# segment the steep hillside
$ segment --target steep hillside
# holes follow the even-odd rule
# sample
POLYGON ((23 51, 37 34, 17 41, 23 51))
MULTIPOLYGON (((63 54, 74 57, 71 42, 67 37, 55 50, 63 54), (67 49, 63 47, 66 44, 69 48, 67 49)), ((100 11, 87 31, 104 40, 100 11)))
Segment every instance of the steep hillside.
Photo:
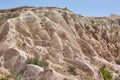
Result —
POLYGON ((104 68, 103 67, 112 74, 112 76, 113 80, 120 80, 120 24, 120 16, 116 15, 112 15, 108 17, 86 17, 76 14, 72 12, 66 8, 63 9, 54 7, 31 7, 23 6, 25 7, 14 8, 12 9, 0 10, 0 71, 1 77, 7 76, 10 80, 13 79, 15 80, 16 76, 21 78, 17 80, 103 80, 105 79, 103 73, 101 72, 101 68, 104 68))

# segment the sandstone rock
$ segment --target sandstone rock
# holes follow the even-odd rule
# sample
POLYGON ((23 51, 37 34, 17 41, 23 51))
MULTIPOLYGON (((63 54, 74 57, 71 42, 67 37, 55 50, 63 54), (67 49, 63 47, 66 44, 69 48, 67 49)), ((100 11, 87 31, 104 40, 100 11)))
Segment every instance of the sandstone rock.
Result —
POLYGON ((82 50, 86 56, 90 57, 93 56, 91 57, 96 56, 97 56, 97 54, 93 47, 88 43, 85 41, 81 39, 79 39, 77 40, 82 49, 82 50))
POLYGON ((62 80, 66 77, 58 73, 53 70, 49 69, 50 70, 44 70, 43 68, 36 65, 29 64, 28 66, 27 64, 27 68, 23 75, 22 79, 20 80, 31 80, 29 79, 34 80, 49 80, 47 79, 52 80, 62 80))
POLYGON ((88 74, 89 75, 93 76, 94 75, 94 71, 93 70, 91 66, 90 68, 90 65, 83 61, 78 60, 80 61, 76 60, 67 59, 65 58, 64 60, 72 64, 77 67, 81 70, 88 74))
POLYGON ((38 75, 38 74, 44 71, 43 68, 36 65, 28 64, 30 65, 27 65, 26 71, 25 71, 21 80, 28 80, 32 79, 33 80, 38 80, 36 79, 38 75))
MULTIPOLYGON (((26 66, 25 61, 27 58, 27 56, 34 56, 32 55, 37 54, 39 55, 41 59, 47 59, 52 66, 48 70, 44 71, 41 67, 34 65, 27 65, 27 69, 24 74, 23 79, 23 80, 27 80, 26 76, 32 76, 34 80, 49 80, 60 80, 64 80, 64 78, 68 78, 68 80, 73 79, 79 80, 80 79, 90 79, 88 80, 98 79, 98 77, 101 77, 98 72, 98 71, 101 66, 101 65, 105 64, 110 71, 120 73, 120 66, 116 64, 114 60, 120 55, 120 16, 116 15, 114 15, 107 17, 87 17, 76 14, 72 12, 65 8, 65 9, 58 8, 54 7, 33 7, 23 6, 25 7, 14 8, 12 9, 0 10, 0 66, 3 67, 7 70, 8 69, 19 69, 23 67, 21 66, 26 66), (67 74, 66 68, 68 64, 71 64, 79 68, 79 70, 83 72, 81 73, 80 71, 78 75, 72 75, 72 79, 71 75, 67 74), (62 69, 58 70, 54 67, 53 66, 57 64, 64 67, 62 69), (80 76, 79 75, 84 75, 84 77, 80 76)), ((102 77, 101 79, 98 80, 102 80, 102 77)))
POLYGON ((57 33, 54 33, 52 37, 51 44, 54 48, 61 50, 63 50, 63 47, 62 42, 57 33))
POLYGON ((9 23, 7 21, 5 24, 1 26, 0 33, 0 41, 4 38, 6 38, 4 37, 8 34, 9 28, 9 23))
POLYGON ((4 58, 4 62, 3 66, 7 69, 21 69, 25 64, 25 62, 26 58, 27 58, 25 53, 24 52, 17 49, 12 48, 8 48, 5 52, 3 56, 4 58))

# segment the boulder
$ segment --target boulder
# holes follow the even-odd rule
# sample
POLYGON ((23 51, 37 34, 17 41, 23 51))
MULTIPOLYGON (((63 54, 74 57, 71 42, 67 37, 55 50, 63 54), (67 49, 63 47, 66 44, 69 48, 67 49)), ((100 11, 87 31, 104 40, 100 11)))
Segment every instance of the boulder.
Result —
POLYGON ((20 79, 23 80, 37 80, 38 74, 42 73, 44 71, 43 68, 36 65, 28 64, 26 69, 24 73, 22 78, 20 79))
POLYGON ((26 59, 27 59, 26 54, 26 53, 17 49, 13 48, 8 48, 5 52, 3 56, 4 57, 4 61, 3 66, 7 69, 22 69, 20 68, 24 67, 26 59))

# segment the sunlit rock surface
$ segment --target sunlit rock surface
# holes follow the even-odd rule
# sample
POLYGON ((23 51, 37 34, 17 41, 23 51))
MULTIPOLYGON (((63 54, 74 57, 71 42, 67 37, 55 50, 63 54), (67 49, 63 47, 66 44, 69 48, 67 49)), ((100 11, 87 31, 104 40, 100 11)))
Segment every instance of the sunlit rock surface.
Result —
POLYGON ((24 6, 26 7, 13 8, 15 9, 0 10, 0 67, 7 71, 8 70, 20 69, 25 66, 26 66, 25 70, 21 79, 22 80, 77 80, 103 80, 103 78, 100 74, 99 68, 103 65, 105 65, 107 69, 113 73, 115 78, 116 74, 118 78, 120 74, 120 65, 119 65, 115 63, 115 59, 120 55, 120 16, 116 15, 112 15, 108 17, 85 17, 74 13, 65 8, 65 9, 58 8, 54 7, 30 7, 24 6), (25 63, 29 55, 30 57, 34 56, 35 54, 39 55, 40 59, 45 59, 49 62, 49 66, 47 70, 45 70, 41 67, 33 64, 27 65, 25 63), (68 69, 68 68, 71 64, 77 68, 77 75, 73 75, 69 74, 68 69), (33 77, 30 79, 28 78, 33 77))

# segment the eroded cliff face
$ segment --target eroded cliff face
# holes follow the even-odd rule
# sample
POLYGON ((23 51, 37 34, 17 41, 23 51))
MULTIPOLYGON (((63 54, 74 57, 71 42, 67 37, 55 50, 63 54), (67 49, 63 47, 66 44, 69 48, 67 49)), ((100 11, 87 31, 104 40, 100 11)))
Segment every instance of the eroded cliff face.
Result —
POLYGON ((19 70, 23 68, 24 67, 26 67, 24 72, 23 73, 21 80, 76 80, 103 80, 103 78, 99 70, 99 68, 103 65, 105 65, 107 69, 113 73, 114 73, 119 76, 120 74, 120 66, 116 64, 114 60, 120 55, 120 16, 114 15, 112 15, 108 17, 84 17, 80 15, 74 13, 66 9, 62 9, 53 7, 45 7, 47 8, 42 7, 38 8, 32 7, 21 7, 19 8, 12 9, 6 10, 0 10, 0 60, 1 72, 1 76, 4 72, 6 75, 10 75, 9 70, 19 70), (31 57, 35 55, 36 53, 40 58, 41 59, 46 59, 49 64, 48 68, 47 69, 43 69, 43 68, 37 65, 29 64, 26 65, 25 63, 29 55, 29 57, 31 57), (68 71, 68 67, 72 65, 77 68, 76 73, 78 74, 74 75, 73 75, 68 71), (29 78, 32 77, 31 79, 29 78))

